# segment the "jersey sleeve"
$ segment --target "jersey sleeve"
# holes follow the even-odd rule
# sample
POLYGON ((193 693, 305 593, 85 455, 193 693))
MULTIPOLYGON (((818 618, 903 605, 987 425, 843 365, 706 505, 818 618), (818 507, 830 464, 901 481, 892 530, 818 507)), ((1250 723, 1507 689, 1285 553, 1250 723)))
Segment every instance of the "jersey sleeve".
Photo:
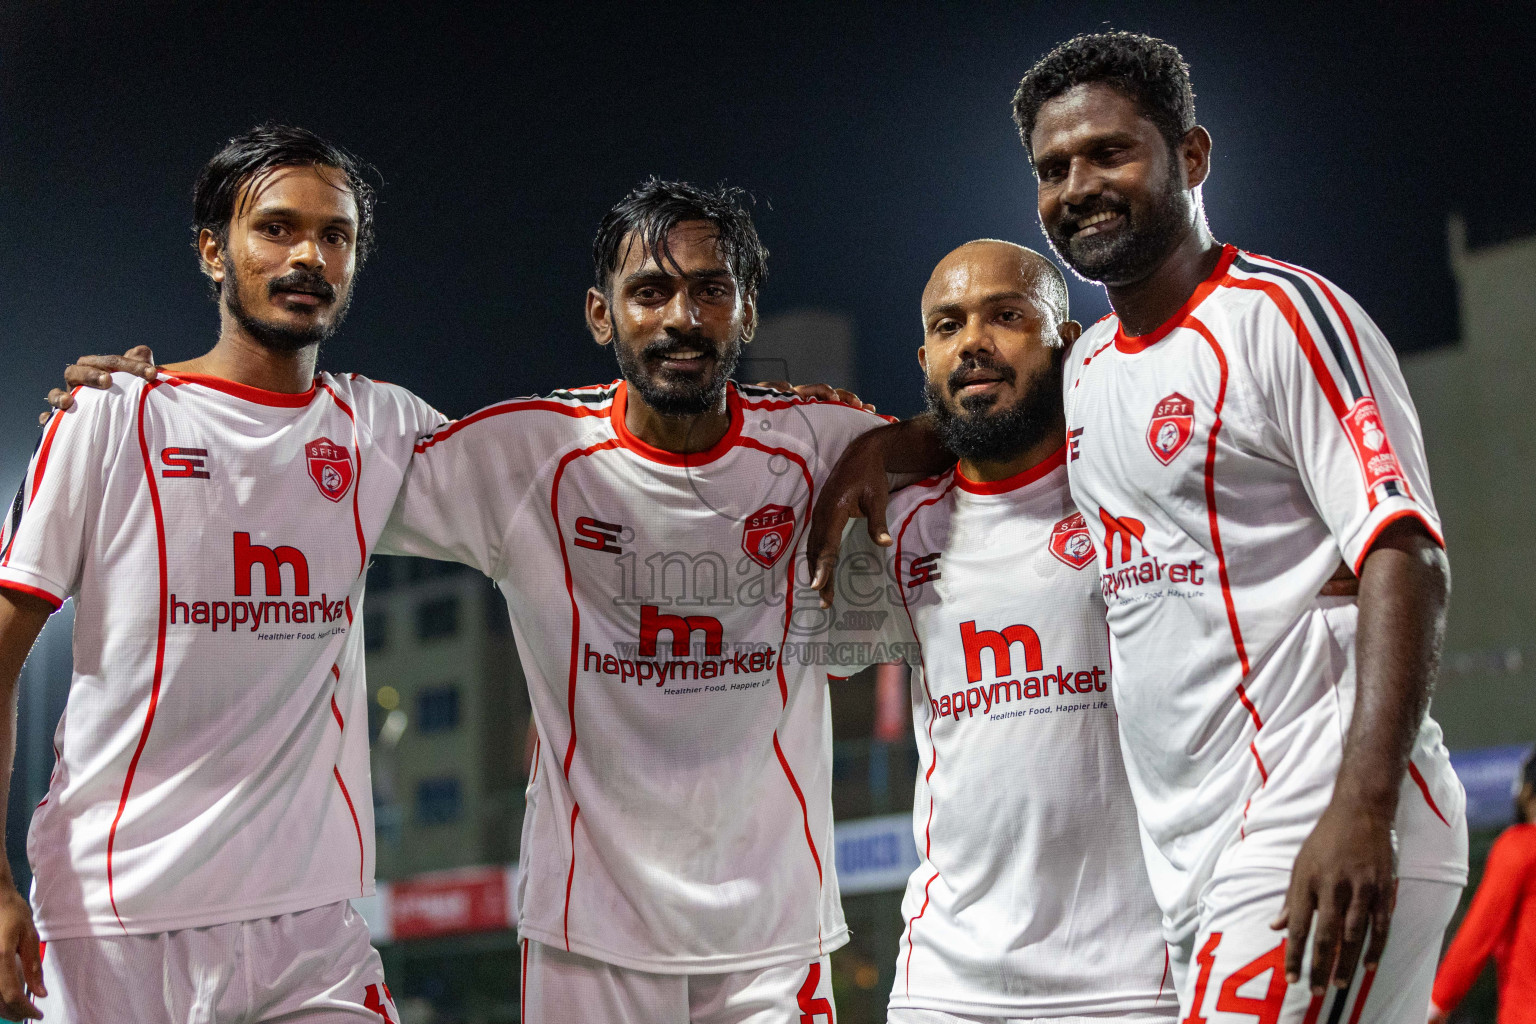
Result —
POLYGON ((503 406, 492 406, 423 436, 417 443, 397 501, 376 548, 379 554, 413 556, 465 563, 496 579, 503 574, 510 521, 530 490, 538 462, 539 432, 516 430, 537 413, 509 416, 503 406))
POLYGON ((830 648, 832 666, 828 671, 833 678, 846 678, 873 665, 898 662, 917 664, 916 642, 897 590, 899 583, 893 572, 890 550, 877 546, 870 540, 864 522, 856 520, 846 526, 835 577, 836 593, 830 648))
POLYGON ((44 599, 56 609, 77 590, 88 545, 88 534, 97 520, 107 477, 114 472, 144 473, 137 458, 116 466, 118 448, 125 433, 118 421, 134 399, 124 389, 135 379, 118 373, 110 390, 76 389, 74 409, 53 414, 43 428, 25 476, 0 529, 0 586, 44 599))
POLYGON ((1252 378, 1258 383, 1267 421, 1260 432, 1273 434, 1279 453, 1294 463, 1313 502, 1335 538, 1346 561, 1358 573, 1372 544, 1386 526, 1402 517, 1416 518, 1443 545, 1440 519, 1434 504, 1420 424, 1395 354, 1379 328, 1348 294, 1306 271, 1292 270, 1285 275, 1293 288, 1275 287, 1266 301, 1258 305, 1246 357, 1252 361, 1252 378))

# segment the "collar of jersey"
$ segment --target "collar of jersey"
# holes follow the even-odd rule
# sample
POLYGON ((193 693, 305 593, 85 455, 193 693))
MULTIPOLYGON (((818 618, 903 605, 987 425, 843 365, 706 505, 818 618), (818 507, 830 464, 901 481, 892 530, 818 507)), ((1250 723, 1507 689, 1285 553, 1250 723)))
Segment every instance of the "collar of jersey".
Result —
POLYGON ((1127 354, 1139 353, 1156 343, 1183 324, 1189 315, 1209 294, 1225 276, 1237 253, 1236 246, 1229 244, 1223 246, 1222 253, 1211 275, 1197 286, 1189 297, 1169 319, 1149 333, 1135 336, 1125 334, 1122 324, 1117 321, 1114 343, 1117 350, 1127 354))
POLYGON ((1041 479, 1066 464, 1066 446, 1064 445, 1038 464, 1002 480, 987 482, 974 481, 965 476, 957 464, 955 471, 956 486, 969 493, 981 495, 993 495, 1007 493, 1029 485, 1041 479))
POLYGON ((727 409, 730 417, 729 427, 720 440, 711 448, 701 452, 682 454, 670 452, 652 446, 631 433, 626 425, 627 393, 627 382, 621 382, 615 392, 610 413, 610 421, 621 445, 647 460, 673 467, 698 467, 717 460, 738 443, 743 427, 743 414, 734 385, 728 384, 726 390, 727 409))
POLYGON ((226 379, 204 374, 179 372, 171 373, 161 370, 161 376, 169 382, 191 383, 207 387, 253 403, 274 407, 299 408, 308 405, 317 392, 313 382, 308 390, 302 393, 279 393, 256 388, 226 379))

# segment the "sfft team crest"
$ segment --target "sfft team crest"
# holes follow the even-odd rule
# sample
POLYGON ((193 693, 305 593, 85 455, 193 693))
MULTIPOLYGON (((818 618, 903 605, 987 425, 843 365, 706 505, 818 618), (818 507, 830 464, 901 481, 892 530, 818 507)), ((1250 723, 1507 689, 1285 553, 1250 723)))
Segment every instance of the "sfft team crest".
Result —
POLYGON ((794 531, 794 510, 787 506, 772 504, 763 507, 745 520, 742 542, 743 550, 752 560, 765 568, 770 568, 778 561, 789 547, 794 531))
POLYGON ((1194 406, 1193 401, 1176 392, 1164 398, 1156 406, 1148 429, 1147 440, 1152 453, 1162 464, 1167 465, 1183 450, 1192 436, 1194 424, 1194 406))
POLYGON ((1080 570, 1090 563, 1094 557, 1094 551, 1089 533, 1083 515, 1078 511, 1058 522, 1053 529, 1049 544, 1051 552, 1056 558, 1075 569, 1080 570))
POLYGON ((354 470, 349 451, 323 437, 306 445, 306 454, 309 473, 323 496, 334 502, 339 502, 348 491, 353 481, 354 470))

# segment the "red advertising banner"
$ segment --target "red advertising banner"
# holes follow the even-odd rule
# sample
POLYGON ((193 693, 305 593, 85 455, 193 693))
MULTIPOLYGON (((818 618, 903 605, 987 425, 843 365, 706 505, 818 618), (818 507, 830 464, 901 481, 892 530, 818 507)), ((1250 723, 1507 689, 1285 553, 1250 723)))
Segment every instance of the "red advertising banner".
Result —
POLYGON ((388 898, 390 930, 396 940, 434 937, 506 929, 513 926, 509 909, 509 870, 500 866, 471 868, 398 880, 390 885, 388 898))

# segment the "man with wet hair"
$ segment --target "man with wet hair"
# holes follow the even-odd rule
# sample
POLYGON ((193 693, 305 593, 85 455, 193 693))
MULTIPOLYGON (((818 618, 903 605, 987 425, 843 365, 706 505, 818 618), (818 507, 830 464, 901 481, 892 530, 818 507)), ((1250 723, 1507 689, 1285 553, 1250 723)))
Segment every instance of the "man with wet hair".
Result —
POLYGON ((884 612, 878 633, 850 649, 910 651, 912 713, 920 761, 912 826, 920 858, 902 900, 903 927, 888 1018, 891 1024, 1005 1024, 1010 1021, 1171 1021, 1177 1010, 1157 908, 1144 866, 1136 816, 1118 744, 1104 611, 1087 527, 1069 497, 1061 389, 1062 358, 1082 327, 1069 319, 1065 283, 1052 261, 1010 242, 983 240, 962 245, 939 261, 922 295, 924 393, 939 436, 960 459, 956 467, 894 494, 888 510, 896 544, 881 549, 855 531, 849 542, 843 604, 884 612), (851 576, 882 564, 890 583, 877 590, 851 576))
MULTIPOLYGON (((1021 81, 1014 114, 1036 175, 1039 220, 1056 253, 1081 277, 1104 284, 1115 313, 1087 330, 1067 358, 1064 383, 1070 489, 1096 546, 1115 655, 1115 687, 1126 765, 1140 818, 1152 841, 1147 861, 1179 977, 1180 1003, 1188 1021, 1376 1022, 1417 1020, 1426 1012, 1439 944, 1468 874, 1464 796, 1427 705, 1443 633, 1449 576, 1416 416, 1390 344, 1353 299, 1318 274, 1214 240, 1199 192, 1210 172, 1211 135, 1197 123, 1187 68, 1175 47, 1148 36, 1113 31, 1076 37, 1051 50, 1021 81), (1358 576, 1358 599, 1319 595, 1334 575, 1358 576)), ((884 451, 893 447, 906 459, 937 436, 923 420, 880 432, 852 453, 825 494, 826 520, 811 543, 823 587, 840 525, 852 511, 873 513, 871 530, 883 535, 884 451)))
POLYGON ((69 597, 75 602, 73 679, 55 738, 57 766, 28 834, 36 925, 0 861, 0 1013, 62 1022, 219 1020, 326 1022, 398 1020, 365 924, 347 902, 374 889, 374 856, 361 607, 366 566, 393 505, 417 438, 444 421, 434 409, 399 387, 316 371, 317 347, 341 324, 372 235, 372 192, 358 160, 308 131, 269 123, 234 138, 205 166, 194 191, 196 249, 219 309, 219 337, 202 356, 162 367, 133 363, 134 373, 89 371, 91 385, 47 421, 27 474, 0 530, 0 792, 11 769, 17 679, 22 661, 48 615, 69 597))

